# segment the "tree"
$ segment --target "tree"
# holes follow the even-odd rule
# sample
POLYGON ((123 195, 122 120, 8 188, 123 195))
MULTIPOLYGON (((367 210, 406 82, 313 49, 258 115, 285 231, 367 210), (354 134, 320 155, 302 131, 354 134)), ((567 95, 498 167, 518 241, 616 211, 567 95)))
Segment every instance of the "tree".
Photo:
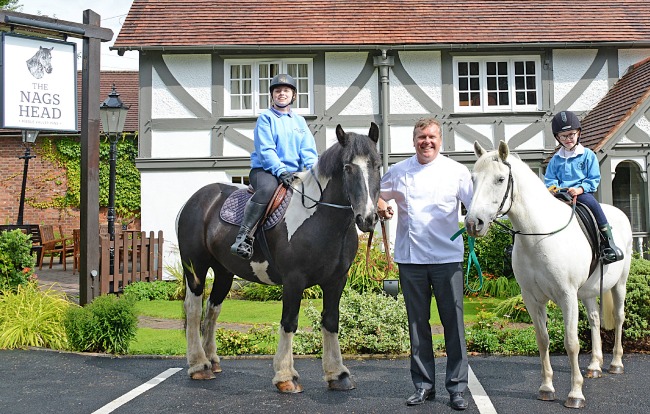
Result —
POLYGON ((21 11, 21 10, 23 6, 17 2, 20 0, 0 0, 0 5, 2 10, 17 11, 21 11))

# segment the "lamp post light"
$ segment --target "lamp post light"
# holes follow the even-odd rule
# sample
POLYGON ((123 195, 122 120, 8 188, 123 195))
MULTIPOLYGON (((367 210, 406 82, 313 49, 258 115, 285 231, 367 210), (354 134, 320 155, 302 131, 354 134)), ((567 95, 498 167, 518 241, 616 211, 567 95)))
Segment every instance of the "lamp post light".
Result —
POLYGON ((17 225, 23 225, 23 218, 25 197, 29 160, 36 157, 35 155, 31 155, 31 146, 36 140, 39 131, 35 130, 22 130, 22 141, 25 148, 25 152, 23 156, 17 157, 20 159, 24 159, 24 166, 22 183, 20 200, 18 216, 17 221, 17 225))
MULTIPOLYGON (((109 193, 107 219, 109 236, 111 241, 115 240, 114 224, 115 222, 115 189, 116 173, 117 141, 118 137, 123 131, 126 117, 129 107, 121 101, 113 83, 111 92, 108 97, 100 106, 100 115, 103 129, 109 140, 110 145, 109 158, 109 164, 110 168, 109 177, 109 193)), ((111 250, 111 273, 113 273, 113 266, 114 252, 111 250)))

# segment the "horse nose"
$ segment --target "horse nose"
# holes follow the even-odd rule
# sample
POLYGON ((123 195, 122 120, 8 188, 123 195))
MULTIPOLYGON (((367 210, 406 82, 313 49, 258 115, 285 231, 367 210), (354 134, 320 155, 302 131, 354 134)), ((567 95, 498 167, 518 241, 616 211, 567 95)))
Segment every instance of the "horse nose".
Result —
POLYGON ((483 226, 483 222, 481 219, 477 218, 475 219, 467 219, 466 222, 466 228, 468 235, 472 236, 474 237, 478 235, 483 226))
POLYGON ((364 232, 368 232, 372 230, 377 222, 379 218, 377 213, 373 213, 372 215, 368 216, 364 216, 360 214, 356 214, 355 221, 359 229, 364 232))

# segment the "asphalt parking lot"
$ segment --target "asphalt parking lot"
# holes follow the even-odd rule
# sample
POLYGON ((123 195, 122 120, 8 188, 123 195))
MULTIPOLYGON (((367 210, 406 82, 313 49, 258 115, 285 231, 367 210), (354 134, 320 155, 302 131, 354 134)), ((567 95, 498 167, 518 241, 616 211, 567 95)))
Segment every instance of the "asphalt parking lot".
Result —
MULTIPOLYGON (((226 359, 222 361, 223 372, 211 381, 191 381, 187 375, 185 359, 181 358, 121 357, 58 352, 46 350, 0 350, 0 413, 22 414, 45 413, 196 413, 211 412, 250 413, 452 413, 444 384, 445 358, 437 358, 436 399, 415 407, 407 407, 403 401, 413 392, 407 359, 344 359, 358 387, 354 390, 345 392, 328 391, 322 376, 321 360, 314 358, 300 358, 294 361, 305 390, 302 394, 286 395, 278 393, 270 381, 273 375, 272 358, 226 359)), ((536 399, 540 378, 539 357, 470 357, 471 372, 468 413, 530 414, 568 412, 563 403, 569 390, 569 366, 565 355, 552 356, 557 401, 543 402, 536 399)), ((625 375, 616 376, 605 373, 601 379, 585 379, 584 393, 588 403, 581 413, 643 414, 650 412, 650 355, 630 354, 624 356, 625 375)), ((587 366, 589 355, 580 355, 581 368, 587 366)))

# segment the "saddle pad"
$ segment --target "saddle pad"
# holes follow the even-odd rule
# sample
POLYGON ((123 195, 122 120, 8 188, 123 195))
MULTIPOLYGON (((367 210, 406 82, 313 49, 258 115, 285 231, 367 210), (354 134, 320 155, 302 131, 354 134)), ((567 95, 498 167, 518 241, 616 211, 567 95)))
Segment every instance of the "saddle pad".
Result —
MULTIPOLYGON (((230 224, 240 226, 243 218, 244 209, 247 202, 252 196, 252 193, 246 188, 236 190, 227 198, 222 207, 220 213, 221 219, 230 224)), ((266 230, 272 228, 279 223, 284 216, 293 192, 292 188, 289 188, 281 204, 274 211, 270 212, 263 224, 263 229, 266 230)))

